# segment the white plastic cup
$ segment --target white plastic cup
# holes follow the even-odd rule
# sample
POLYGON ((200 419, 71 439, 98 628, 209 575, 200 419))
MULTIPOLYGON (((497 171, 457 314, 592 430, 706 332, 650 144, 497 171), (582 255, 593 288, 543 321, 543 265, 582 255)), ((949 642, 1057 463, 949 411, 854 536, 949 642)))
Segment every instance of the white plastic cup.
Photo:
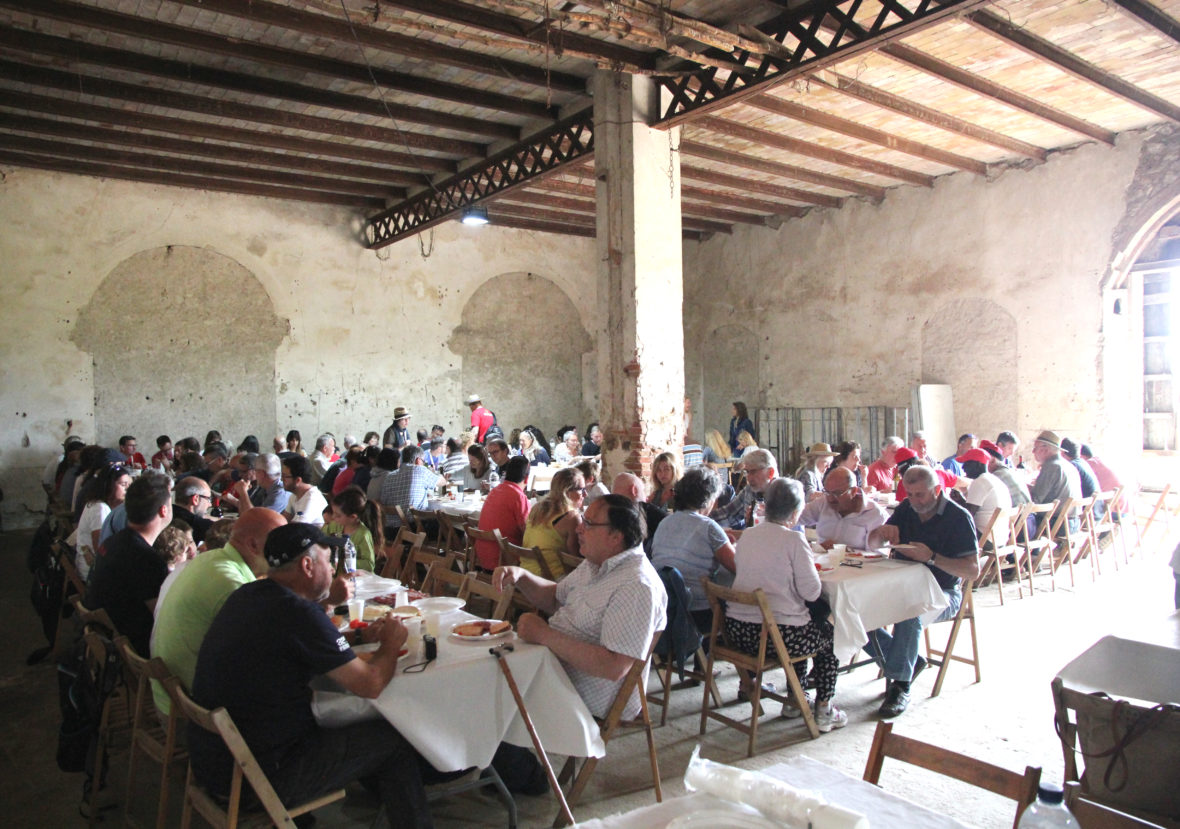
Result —
POLYGON ((365 600, 361 599, 353 599, 348 602, 348 609, 350 621, 363 621, 364 617, 365 600))
POLYGON ((403 607, 409 605, 409 596, 408 589, 403 587, 398 589, 395 593, 395 607, 403 607))
POLYGON ((426 634, 433 636, 437 639, 440 634, 440 618, 442 614, 435 611, 430 611, 423 613, 425 630, 426 634))
POLYGON ((846 555, 846 550, 845 545, 834 545, 832 549, 829 553, 829 562, 832 567, 839 567, 844 560, 846 555))

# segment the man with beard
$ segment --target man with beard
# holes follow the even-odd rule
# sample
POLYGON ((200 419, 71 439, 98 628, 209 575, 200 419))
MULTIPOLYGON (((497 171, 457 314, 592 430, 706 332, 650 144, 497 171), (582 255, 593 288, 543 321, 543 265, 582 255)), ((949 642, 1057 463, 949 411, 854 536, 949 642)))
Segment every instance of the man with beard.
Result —
MULTIPOLYGON (((904 473, 903 482, 908 495, 885 524, 869 533, 869 547, 881 547, 885 542, 911 545, 904 552, 894 551, 895 557, 926 564, 947 598, 948 606, 934 622, 953 618, 962 603, 961 579, 976 579, 980 573, 979 551, 974 524, 969 514, 945 495, 933 468, 916 464, 904 473)), ((886 697, 880 709, 881 717, 898 717, 908 706, 911 682, 927 663, 918 653, 923 623, 919 617, 895 623, 892 635, 880 629, 869 633, 869 653, 882 662, 887 683, 886 697)))

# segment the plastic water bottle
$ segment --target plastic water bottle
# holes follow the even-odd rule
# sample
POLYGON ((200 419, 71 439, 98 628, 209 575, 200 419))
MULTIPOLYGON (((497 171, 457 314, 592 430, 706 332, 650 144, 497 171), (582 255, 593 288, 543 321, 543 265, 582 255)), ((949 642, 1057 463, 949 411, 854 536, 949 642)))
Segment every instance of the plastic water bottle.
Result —
POLYGON ((1060 827, 1079 827, 1078 823, 1064 803, 1064 794, 1062 788, 1056 784, 1042 783, 1038 788, 1038 799, 1025 810, 1018 824, 1018 829, 1046 829, 1060 827))
POLYGON ((344 569, 347 574, 351 574, 356 571, 357 559, 357 551, 355 546, 348 534, 344 534, 344 569))

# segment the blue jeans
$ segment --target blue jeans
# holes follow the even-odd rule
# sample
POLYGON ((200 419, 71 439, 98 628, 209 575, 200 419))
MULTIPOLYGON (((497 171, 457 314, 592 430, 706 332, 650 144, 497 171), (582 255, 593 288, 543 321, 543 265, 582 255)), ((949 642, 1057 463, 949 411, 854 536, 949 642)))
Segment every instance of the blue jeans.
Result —
MULTIPOLYGON (((912 618, 894 624, 892 635, 881 628, 870 632, 866 651, 883 666, 885 677, 889 680, 909 682, 912 678, 914 666, 917 660, 923 624, 920 618, 912 618)), ((951 619, 957 614, 962 601, 961 586, 945 591, 949 606, 933 621, 939 622, 951 619)))

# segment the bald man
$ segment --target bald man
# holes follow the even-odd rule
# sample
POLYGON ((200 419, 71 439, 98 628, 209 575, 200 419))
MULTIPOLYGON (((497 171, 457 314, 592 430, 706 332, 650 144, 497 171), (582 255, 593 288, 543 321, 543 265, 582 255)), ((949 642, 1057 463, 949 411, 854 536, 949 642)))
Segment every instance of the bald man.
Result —
POLYGON ((611 493, 625 497, 638 505, 643 513, 646 521, 647 534, 643 543, 644 551, 650 560, 652 549, 652 541, 659 523, 667 516, 668 512, 656 505, 646 502, 646 489, 641 479, 636 475, 629 473, 620 473, 613 481, 611 493))
MULTIPOLYGON (((151 655, 160 657, 187 689, 191 689, 198 653, 207 630, 229 595, 239 587, 266 573, 269 567, 263 554, 266 539, 272 530, 288 523, 282 515, 270 509, 250 509, 236 521, 228 542, 224 548, 203 553, 169 577, 172 582, 162 594, 156 608, 156 620, 152 632, 151 655)), ((165 689, 153 680, 153 695, 157 708, 166 715, 170 709, 170 700, 165 689)))

